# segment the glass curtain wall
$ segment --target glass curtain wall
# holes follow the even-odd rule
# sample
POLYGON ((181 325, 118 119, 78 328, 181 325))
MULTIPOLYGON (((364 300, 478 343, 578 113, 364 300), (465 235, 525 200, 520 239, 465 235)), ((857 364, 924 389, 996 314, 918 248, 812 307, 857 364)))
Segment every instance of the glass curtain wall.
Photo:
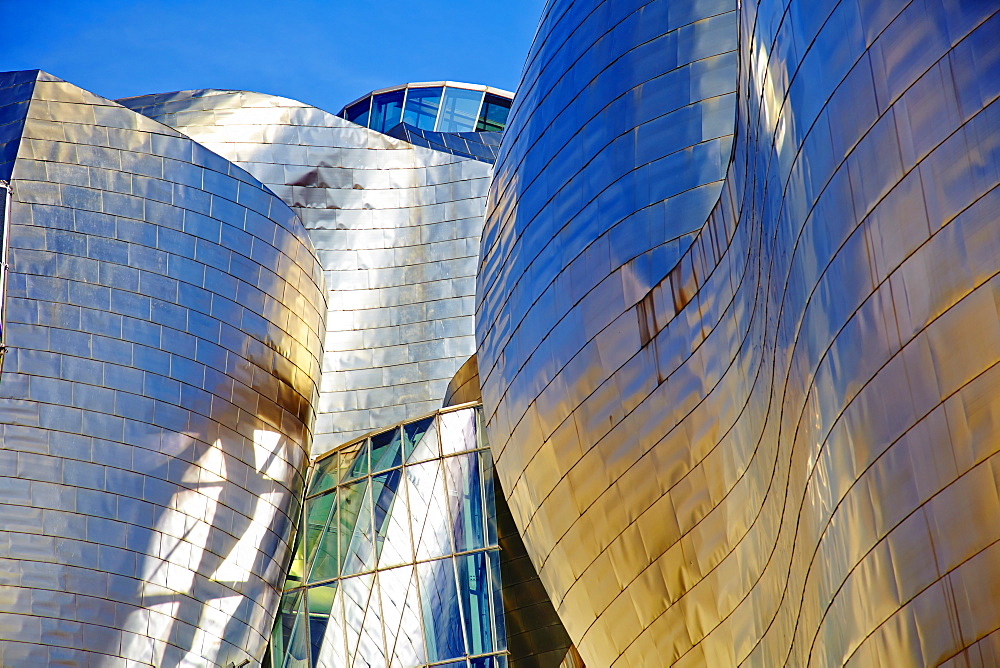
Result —
POLYGON ((305 501, 299 544, 272 639, 272 666, 276 668, 364 666, 445 666, 449 668, 507 668, 491 459, 479 405, 450 409, 376 433, 342 447, 315 463, 305 501))

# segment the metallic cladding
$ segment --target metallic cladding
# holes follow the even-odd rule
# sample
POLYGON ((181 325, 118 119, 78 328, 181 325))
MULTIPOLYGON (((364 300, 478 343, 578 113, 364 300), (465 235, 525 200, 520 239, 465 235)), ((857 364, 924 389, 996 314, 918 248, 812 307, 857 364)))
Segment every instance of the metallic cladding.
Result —
POLYGON ((0 659, 3 666, 51 665, 218 666, 260 661, 278 605, 290 535, 301 492, 319 379, 324 305, 321 268, 304 229, 289 208, 245 172, 169 128, 42 72, 0 74, 0 110, 21 132, 2 137, 13 152, 9 279, 6 306, 8 352, 0 385, 0 659))
POLYGON ((1000 224, 1000 50, 997 2, 851 0, 742 2, 737 17, 712 3, 553 1, 546 8, 501 151, 484 231, 477 317, 478 355, 485 407, 497 468, 534 563, 584 661, 595 666, 724 665, 991 665, 1000 655, 1000 454, 1000 224), (736 139, 721 192, 707 218, 691 207, 680 228, 698 232, 678 263, 651 261, 612 236, 617 220, 634 220, 623 240, 647 236, 650 248, 673 237, 654 218, 634 217, 649 191, 689 176, 669 170, 654 180, 638 177, 617 191, 604 183, 633 172, 640 151, 660 151, 661 138, 602 158, 602 182, 590 173, 597 140, 587 131, 552 142, 552 129, 584 128, 589 118, 627 119, 622 136, 640 136, 648 96, 663 95, 659 108, 681 108, 699 95, 652 78, 620 113, 612 113, 623 75, 608 77, 615 64, 674 27, 678 40, 644 68, 700 46, 739 39, 739 66, 719 69, 721 91, 737 89, 736 139), (598 201, 591 215, 555 195, 598 201), (712 41, 699 38, 717 20, 726 22, 712 41), (689 23, 671 18, 678 11, 697 11, 689 23))
POLYGON ((314 449, 319 454, 374 429, 438 409, 451 377, 474 351, 474 285, 485 198, 492 169, 490 163, 415 146, 294 101, 251 92, 195 91, 127 99, 122 103, 182 131, 258 177, 295 210, 308 230, 324 266, 329 299, 323 375, 314 449))

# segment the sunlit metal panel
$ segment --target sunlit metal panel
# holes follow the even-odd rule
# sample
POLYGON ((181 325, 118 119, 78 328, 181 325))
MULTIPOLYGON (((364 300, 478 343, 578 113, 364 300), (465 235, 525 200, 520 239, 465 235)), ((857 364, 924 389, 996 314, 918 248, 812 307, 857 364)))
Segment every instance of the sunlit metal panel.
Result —
POLYGON ((743 2, 572 3, 553 0, 546 7, 501 149, 484 229, 477 304, 478 356, 484 403, 497 467, 525 544, 579 652, 588 665, 921 665, 995 659, 1000 615, 997 470, 1000 333, 997 305, 1000 57, 997 3, 743 2), (692 140, 720 146, 714 155, 689 151, 659 156, 692 140))
POLYGON ((42 72, 0 74, 0 98, 21 117, 22 130, 13 142, 5 344, 9 347, 0 382, 0 562, 3 608, 0 612, 0 665, 229 665, 260 661, 278 605, 291 532, 297 514, 317 396, 325 309, 321 268, 304 229, 291 210, 247 173, 170 128, 42 72))

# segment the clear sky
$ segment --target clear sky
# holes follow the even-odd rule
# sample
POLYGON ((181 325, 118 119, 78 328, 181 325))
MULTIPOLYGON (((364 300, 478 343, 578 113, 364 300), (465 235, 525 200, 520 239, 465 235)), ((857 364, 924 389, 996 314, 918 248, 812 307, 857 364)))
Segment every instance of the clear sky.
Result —
POLYGON ((381 1, 339 0, 0 0, 0 70, 40 69, 110 99, 147 93, 206 88, 250 90, 292 98, 333 112, 370 90, 413 81, 451 80, 485 84, 514 91, 545 0, 504 0, 497 2, 442 0, 381 1))

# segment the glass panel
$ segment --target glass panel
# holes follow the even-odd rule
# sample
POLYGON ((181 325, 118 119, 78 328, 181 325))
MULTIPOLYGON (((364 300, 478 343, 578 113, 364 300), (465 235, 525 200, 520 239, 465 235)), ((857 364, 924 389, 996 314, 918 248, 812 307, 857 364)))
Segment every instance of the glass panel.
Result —
POLYGON ((418 571, 420 583, 421 605, 428 661, 442 661, 462 656, 465 652, 453 562, 452 558, 448 558, 418 564, 418 571))
MULTIPOLYGON (((308 666, 308 661, 306 656, 308 643, 305 620, 304 602, 301 589, 283 595, 280 615, 281 637, 282 645, 280 654, 284 654, 284 660, 282 664, 285 668, 296 668, 308 666)), ((276 647, 275 656, 280 655, 276 647)))
POLYGON ((496 668, 495 657, 491 656, 483 657, 472 658, 470 661, 471 668, 496 668))
POLYGON ((491 546, 498 546, 497 527, 497 520, 493 461, 490 450, 482 450, 478 454, 482 469, 481 479, 482 483, 485 512, 486 538, 486 545, 491 546))
POLYGON ((376 552, 379 568, 394 566, 413 561, 405 491, 400 484, 403 478, 402 469, 396 469, 386 473, 373 477, 372 487, 376 543, 376 552))
POLYGON ((304 545, 304 539, 305 533, 301 528, 296 532, 292 555, 292 560, 285 583, 284 588, 289 589, 299 585, 302 581, 305 574, 304 545))
POLYGON ((442 453, 445 455, 477 448, 476 425, 476 411, 470 408, 441 414, 438 419, 440 424, 442 453))
POLYGON ((320 640, 312 635, 313 655, 316 668, 338 668, 348 665, 346 650, 346 638, 344 625, 343 588, 334 586, 322 586, 309 589, 309 605, 312 610, 314 596, 319 596, 318 606, 329 600, 329 595, 324 590, 328 589, 334 594, 330 610, 330 620, 326 626, 324 634, 320 640), (318 654, 316 649, 318 645, 318 654))
POLYGON ((444 99, 436 130, 440 132, 466 132, 473 131, 477 121, 477 116, 484 92, 445 87, 444 99))
POLYGON ((340 477, 341 481, 355 479, 369 474, 369 463, 368 456, 369 444, 367 440, 364 440, 346 447, 338 452, 338 466, 341 473, 340 477))
POLYGON ((450 541, 450 525, 447 496, 440 461, 436 460, 406 467, 407 489, 412 530, 417 559, 436 558, 453 553, 450 541))
POLYGON ((376 473, 402 464, 402 443, 399 429, 394 429, 371 437, 371 454, 372 472, 376 473))
POLYGON ((344 116, 347 120, 363 126, 367 127, 371 102, 371 98, 369 97, 345 109, 344 116))
POLYGON ((483 537, 483 514, 482 491, 480 485, 480 473, 477 452, 447 458, 443 460, 446 473, 452 519, 452 532, 456 553, 485 547, 483 537))
POLYGON ((341 522, 340 535, 341 574, 345 576, 374 569, 374 538, 372 524, 372 509, 368 478, 338 488, 340 496, 340 518, 341 522))
POLYGON ((507 99, 491 94, 486 93, 478 123, 477 122, 476 131, 502 131, 506 124, 511 105, 511 101, 507 99))
POLYGON ((437 427, 434 417, 429 417, 423 420, 404 425, 404 444, 406 459, 408 463, 439 457, 437 427))
POLYGON ((382 637, 382 624, 378 594, 373 595, 374 573, 345 579, 341 583, 344 594, 344 614, 349 662, 343 665, 368 666, 386 666, 382 637))
POLYGON ((306 495, 309 496, 329 489, 337 484, 339 475, 336 456, 331 456, 317 462, 306 495))
POLYGON ((467 640, 470 654, 480 654, 493 651, 492 626, 491 622, 492 614, 490 602, 490 586, 486 553, 480 552, 473 554, 457 557, 459 590, 463 609, 467 640))
POLYGON ((495 651, 502 651, 507 649, 506 640, 506 633, 503 602, 502 597, 502 588, 500 558, 499 550, 492 550, 486 553, 489 562, 492 596, 495 651))
POLYGON ((312 660, 314 664, 318 663, 322 646, 324 644, 328 625, 332 617, 334 625, 338 625, 341 614, 340 610, 334 608, 335 598, 337 589, 336 584, 322 586, 310 588, 306 592, 312 660))
POLYGON ((381 132, 385 132, 401 122, 404 91, 401 90, 380 94, 373 97, 372 110, 372 116, 370 125, 371 129, 381 132))
POLYGON ((403 117, 403 122, 423 130, 434 130, 435 123, 442 93, 442 87, 432 88, 412 88, 408 90, 405 109, 403 117))
POLYGON ((381 598, 387 651, 392 666, 415 666, 426 662, 421 621, 416 568, 408 566, 378 572, 378 576, 381 598))
MULTIPOLYGON (((309 561, 314 564, 313 571, 316 567, 315 564, 328 558, 336 560, 336 543, 330 544, 324 544, 325 531, 330 523, 331 516, 336 516, 336 492, 334 491, 306 501, 306 554, 309 561)), ((327 577, 332 577, 337 573, 334 566, 333 574, 327 577)), ((334 541, 336 540, 334 531, 334 541)))

